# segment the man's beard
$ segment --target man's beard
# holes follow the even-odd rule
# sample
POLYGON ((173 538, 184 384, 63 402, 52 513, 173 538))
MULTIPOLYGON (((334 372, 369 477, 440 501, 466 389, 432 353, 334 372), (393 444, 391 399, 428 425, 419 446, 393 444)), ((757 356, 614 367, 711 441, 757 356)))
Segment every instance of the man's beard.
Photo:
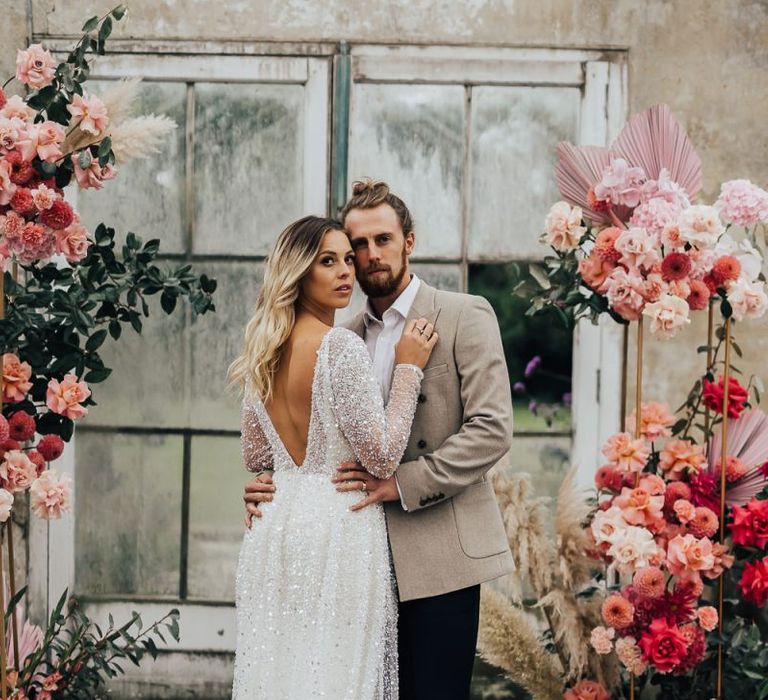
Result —
POLYGON ((401 267, 397 275, 393 275, 390 267, 378 267, 367 270, 363 273, 357 274, 357 280, 362 290, 368 297, 377 298, 386 297, 394 294, 400 285, 404 278, 407 270, 407 255, 404 247, 402 255, 401 267), (382 280, 381 277, 373 279, 368 276, 372 273, 381 270, 387 272, 386 276, 382 280))

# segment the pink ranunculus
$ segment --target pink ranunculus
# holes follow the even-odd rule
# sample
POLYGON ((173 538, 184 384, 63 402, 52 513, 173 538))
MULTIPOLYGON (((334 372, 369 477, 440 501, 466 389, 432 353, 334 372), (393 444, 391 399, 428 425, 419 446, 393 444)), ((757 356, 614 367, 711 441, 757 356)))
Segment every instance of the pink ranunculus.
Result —
POLYGON ((718 612, 713 606, 704 606, 696 610, 697 618, 701 627, 706 631, 712 631, 718 626, 718 612))
POLYGON ((643 294, 645 290, 645 285, 642 277, 637 269, 627 270, 619 265, 610 273, 603 284, 602 288, 613 310, 626 320, 633 321, 640 318, 645 302, 643 294))
POLYGON ((3 370, 2 374, 3 384, 3 401, 9 403, 16 403, 24 400, 28 391, 32 388, 31 375, 31 366, 26 362, 21 362, 19 358, 13 353, 5 353, 2 358, 3 364, 3 370))
POLYGON ((17 186, 11 180, 11 165, 6 159, 0 159, 0 205, 8 205, 16 192, 17 186))
POLYGON ((77 420, 88 413, 88 409, 80 404, 92 394, 85 382, 79 382, 76 375, 72 373, 68 373, 61 382, 55 379, 49 380, 46 398, 46 405, 50 410, 73 420, 77 420))
POLYGON ((768 296, 765 291, 765 283, 761 281, 750 281, 741 277, 730 284, 727 294, 727 298, 733 310, 733 318, 738 321, 748 318, 759 318, 763 316, 768 306, 768 296))
POLYGON ((9 519, 14 500, 13 494, 5 488, 0 488, 0 522, 5 522, 9 519))
POLYGON ((712 569, 715 563, 715 558, 712 548, 712 542, 707 538, 697 538, 692 535, 678 535, 669 542, 667 548, 667 567, 673 575, 683 579, 692 578, 700 578, 701 573, 712 569))
POLYGON ((601 200, 609 201, 614 205, 621 205, 633 208, 637 206, 641 197, 641 187, 646 177, 642 168, 632 167, 622 158, 612 159, 609 166, 603 171, 601 180, 594 188, 595 196, 601 200))
POLYGON ((643 311, 643 315, 650 318, 650 330, 652 334, 667 338, 675 337, 679 329, 690 323, 688 303, 683 299, 671 294, 663 294, 658 301, 647 304, 643 311))
POLYGON ((12 492, 21 492, 29 488, 37 474, 35 465, 22 450, 14 450, 5 451, 2 464, 0 466, 0 472, 3 477, 3 486, 12 492))
POLYGON ((642 268, 648 270, 661 260, 658 237, 643 228, 631 227, 621 233, 615 243, 615 248, 621 255, 620 262, 629 268, 642 268))
POLYGON ((60 518, 62 513, 69 510, 71 501, 71 480, 65 475, 60 476, 55 470, 46 470, 32 483, 30 491, 31 497, 30 504, 33 511, 38 517, 49 520, 60 518))
POLYGON ((621 509, 624 520, 631 525, 638 525, 651 528, 663 520, 664 494, 652 496, 642 485, 632 489, 623 487, 621 494, 614 499, 614 504, 621 509))
MULTIPOLYGON (((641 436, 650 441, 671 437, 670 429, 675 420, 674 415, 670 413, 669 405, 667 403, 653 402, 649 402, 641 404, 641 411, 640 432, 641 436)), ((636 411, 633 411, 626 421, 626 430, 634 435, 635 425, 636 411)))
POLYGON ((696 248, 710 248, 715 245, 725 229, 720 219, 718 211, 714 207, 706 205, 694 205, 682 211, 678 220, 678 225, 682 239, 696 248))
POLYGON ((18 50, 16 64, 16 79, 36 90, 43 88, 50 84, 55 77, 56 61, 50 53, 43 48, 41 44, 32 44, 25 50, 18 50))
POLYGON ((633 439, 629 433, 623 432, 611 436, 602 447, 602 452, 608 460, 618 465, 623 471, 640 472, 645 466, 650 455, 650 449, 641 438, 633 439))
POLYGON ((77 123, 81 130, 97 136, 105 130, 109 123, 109 119, 106 107, 102 101, 97 97, 85 93, 83 96, 75 94, 71 103, 67 108, 72 115, 73 121, 77 123))
POLYGON ((117 168, 109 164, 102 167, 99 164, 97 159, 93 159, 87 168, 81 168, 78 156, 73 156, 72 161, 74 169, 74 175, 81 189, 101 189, 104 182, 113 179, 117 174, 117 168))
POLYGON ((32 197, 36 207, 40 210, 45 210, 50 209, 53 204, 60 198, 60 195, 54 190, 50 188, 43 183, 40 183, 36 188, 31 190, 32 197))
POLYGON ((725 223, 745 227, 768 222, 768 193, 748 180, 744 179, 738 179, 722 183, 720 194, 715 204, 715 208, 719 211, 722 219, 725 223))
POLYGON ((547 236, 547 242, 556 250, 563 252, 571 251, 576 248, 586 229, 582 224, 582 211, 580 207, 573 207, 565 201, 560 201, 552 206, 545 220, 545 228, 547 236))
POLYGON ((87 254, 90 243, 87 237, 87 231, 84 226, 77 221, 65 229, 55 231, 54 233, 56 240, 56 252, 64 255, 68 262, 73 263, 82 260, 87 254))

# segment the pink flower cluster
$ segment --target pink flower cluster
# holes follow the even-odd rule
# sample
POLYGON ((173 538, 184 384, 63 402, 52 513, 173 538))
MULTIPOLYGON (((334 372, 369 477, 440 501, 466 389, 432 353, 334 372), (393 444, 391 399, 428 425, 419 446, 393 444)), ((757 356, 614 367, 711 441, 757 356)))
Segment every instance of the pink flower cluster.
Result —
MULTIPOLYGON (((44 435, 33 445, 37 427, 36 417, 21 409, 15 409, 14 405, 30 399, 29 393, 32 388, 32 367, 13 353, 5 353, 2 357, 2 398, 9 416, 0 414, 0 522, 5 522, 10 516, 15 494, 30 490, 32 510, 43 519, 57 518, 70 507, 71 483, 67 477, 61 477, 54 471, 46 470, 46 464, 59 458, 63 452, 64 442, 60 436, 53 434, 44 435)), ((48 410, 75 421, 87 414, 88 410, 83 404, 91 393, 86 383, 70 372, 60 380, 52 379, 47 383, 46 404, 48 410)))
MULTIPOLYGON (((608 462, 595 474, 600 502, 588 528, 595 556, 607 564, 609 573, 624 582, 616 592, 606 597, 602 607, 603 625, 594 629, 591 640, 592 647, 599 654, 615 653, 624 667, 633 674, 642 674, 650 666, 662 673, 686 673, 702 660, 706 651, 705 633, 717 627, 717 611, 700 603, 704 579, 715 579, 734 562, 723 545, 713 539, 720 526, 716 512, 696 499, 697 481, 707 466, 704 450, 690 440, 670 438, 674 418, 667 405, 651 402, 641 406, 638 439, 627 432, 614 435, 605 444, 602 451, 608 462)), ((626 421, 634 432, 638 418, 633 414, 626 421)))
POLYGON ((611 310, 625 321, 635 321, 646 316, 653 334, 669 339, 690 323, 690 312, 707 308, 711 297, 722 292, 727 296, 737 320, 762 317, 768 307, 764 281, 759 279, 763 259, 747 240, 737 245, 727 233, 725 224, 747 225, 768 221, 768 193, 745 180, 726 182, 715 206, 691 204, 683 188, 671 179, 667 170, 663 168, 657 180, 649 179, 643 170, 621 158, 613 158, 591 190, 587 202, 593 211, 610 212, 611 225, 599 227, 582 218, 582 209, 561 201, 553 206, 546 220, 546 241, 560 254, 577 256, 580 279, 592 292, 605 297, 611 310))

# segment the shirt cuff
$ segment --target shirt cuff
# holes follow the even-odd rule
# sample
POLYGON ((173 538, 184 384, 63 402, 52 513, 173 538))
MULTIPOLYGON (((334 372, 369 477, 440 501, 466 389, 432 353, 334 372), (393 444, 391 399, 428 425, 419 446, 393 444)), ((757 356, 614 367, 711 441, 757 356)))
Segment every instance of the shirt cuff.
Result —
POLYGON ((397 474, 394 477, 398 493, 398 495, 400 499, 401 505, 404 511, 408 511, 408 509, 405 504, 399 482, 397 478, 397 474))

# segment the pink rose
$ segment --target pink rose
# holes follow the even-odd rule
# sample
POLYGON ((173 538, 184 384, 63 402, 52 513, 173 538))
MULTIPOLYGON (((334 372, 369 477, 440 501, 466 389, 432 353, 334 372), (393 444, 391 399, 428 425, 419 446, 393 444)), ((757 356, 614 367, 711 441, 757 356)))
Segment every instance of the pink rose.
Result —
POLYGON ((26 362, 21 362, 15 354, 6 352, 3 356, 3 401, 10 403, 16 403, 22 401, 32 386, 30 379, 31 375, 31 366, 26 362))
POLYGON ((586 258, 579 260, 578 266, 578 270, 584 282, 593 289, 599 291, 601 287, 612 270, 616 267, 615 263, 604 259, 593 253, 586 258))
POLYGON ((682 298, 668 294, 663 294, 658 301, 647 304, 642 311, 643 315, 650 318, 650 330, 652 334, 667 338, 674 337, 680 328, 690 323, 688 303, 682 298))
POLYGON ((706 631, 712 631, 718 626, 718 612, 714 607, 708 606, 703 606, 696 611, 697 618, 701 627, 706 631))
POLYGON ((630 268, 639 268, 650 269, 661 260, 658 238, 641 227, 631 227, 620 234, 615 243, 615 248, 621 255, 620 262, 630 268))
POLYGON ((626 320, 631 321, 639 319, 645 303, 643 295, 645 285, 642 277, 636 268, 628 270, 620 266, 614 269, 607 277, 602 288, 613 310, 626 320))
POLYGON ((700 249, 713 247, 725 230, 717 210, 713 207, 705 205, 695 205, 683 210, 677 222, 682 240, 689 243, 696 248, 700 249))
POLYGON ((106 107, 102 101, 98 98, 85 93, 83 96, 75 94, 71 103, 67 108, 72 115, 74 123, 76 121, 81 130, 97 136, 105 130, 109 123, 106 107))
POLYGON ((27 456, 22 450, 10 450, 5 453, 2 464, 0 464, 0 473, 3 479, 3 486, 12 492, 20 492, 29 488, 36 475, 36 466, 27 456))
POLYGON ((91 393, 85 382, 78 382, 77 376, 69 372, 60 383, 57 379, 51 379, 48 384, 46 404, 50 410, 73 420, 77 420, 88 413, 88 409, 80 404, 87 399, 91 393))
POLYGON ((29 125, 25 137, 18 143, 23 160, 30 160, 37 155, 42 161, 54 162, 63 156, 60 147, 66 137, 63 128, 58 124, 52 121, 46 121, 39 124, 29 125))
POLYGON ((15 95, 10 97, 4 107, 0 111, 0 116, 11 119, 18 118, 23 121, 27 122, 33 119, 36 113, 34 110, 27 106, 26 102, 19 95, 15 95))
POLYGON ((0 159, 0 205, 8 205, 16 191, 17 187, 10 179, 11 173, 11 164, 7 161, 3 159, 0 159))
POLYGON ((684 475, 694 476, 700 471, 707 466, 705 454, 702 447, 688 440, 669 440, 660 454, 660 468, 665 472, 668 479, 678 481, 682 479, 684 475))
POLYGON ((47 520, 60 518, 62 513, 69 510, 71 499, 71 480, 65 475, 59 476, 57 472, 52 470, 46 470, 32 483, 30 491, 31 497, 30 504, 33 511, 39 517, 47 520))
POLYGON ((631 525, 638 525, 653 528, 652 526, 663 521, 664 494, 652 496, 643 486, 632 489, 623 487, 621 494, 614 499, 614 504, 621 509, 624 520, 631 525))
POLYGON ((689 534, 684 536, 678 535, 668 543, 667 552, 667 567, 672 574, 682 579, 699 578, 701 573, 710 571, 715 566, 715 558, 712 547, 712 542, 707 538, 698 539, 689 534))
POLYGON ((573 207, 563 200, 553 205, 548 214, 545 221, 545 227, 547 235, 547 242, 556 250, 565 252, 575 249, 586 230, 582 225, 582 211, 580 207, 573 207))
POLYGON ((52 55, 39 44, 32 44, 25 50, 18 50, 16 64, 16 79, 36 90, 40 89, 48 85, 53 81, 57 64, 52 55))
POLYGON ((768 295, 766 295, 764 283, 760 281, 750 282, 742 277, 733 282, 730 286, 727 294, 728 300, 732 307, 734 320, 740 321, 746 318, 760 318, 765 312, 768 305, 768 295))
POLYGON ((609 700, 609 694, 600 683, 590 680, 581 680, 574 686, 566 691, 563 696, 563 700, 609 700))
POLYGON ((18 118, 14 118, 0 117, 0 151, 7 153, 11 151, 15 148, 17 142, 26 129, 26 123, 18 118))
POLYGON ((117 174, 117 169, 109 164, 102 167, 99 164, 97 159, 93 159, 87 168, 82 168, 79 163, 79 158, 73 155, 72 160, 74 168, 74 175, 81 189, 101 189, 103 186, 103 182, 113 179, 117 174))
POLYGON ((69 263, 73 263, 82 260, 87 254, 90 243, 87 237, 87 231, 83 225, 76 221, 65 229, 55 231, 54 233, 56 240, 56 252, 64 255, 69 263))

